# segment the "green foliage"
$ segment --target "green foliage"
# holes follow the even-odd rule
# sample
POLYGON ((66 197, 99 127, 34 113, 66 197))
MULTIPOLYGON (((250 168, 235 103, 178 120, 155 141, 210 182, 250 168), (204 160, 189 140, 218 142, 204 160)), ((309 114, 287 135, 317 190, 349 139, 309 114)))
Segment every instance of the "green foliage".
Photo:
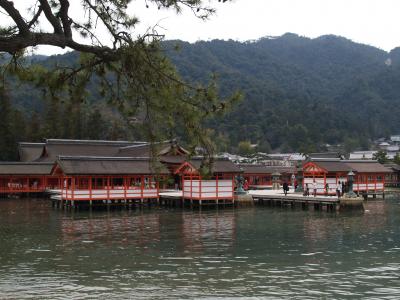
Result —
MULTIPOLYGON (((209 158, 213 153, 215 148, 204 124, 211 117, 222 113, 241 97, 233 92, 221 99, 215 78, 203 83, 189 84, 180 77, 160 46, 163 37, 155 32, 147 32, 140 35, 134 29, 139 20, 128 11, 129 0, 114 0, 80 1, 81 9, 85 17, 84 23, 70 16, 69 8, 71 0, 57 1, 44 0, 39 3, 32 1, 32 9, 27 13, 14 7, 12 2, 0 2, 0 8, 14 23, 14 31, 0 30, 0 52, 8 52, 11 57, 1 57, 0 70, 6 85, 15 87, 14 81, 18 79, 26 86, 41 91, 45 102, 42 116, 44 120, 40 127, 44 137, 66 137, 83 138, 88 135, 93 136, 107 136, 100 126, 97 131, 92 128, 101 122, 101 112, 88 115, 88 105, 95 99, 101 99, 100 107, 106 102, 111 105, 120 119, 111 120, 110 137, 117 139, 127 135, 130 130, 152 142, 183 135, 191 150, 200 144, 209 158), (26 59, 25 52, 28 47, 49 45, 76 50, 80 54, 66 54, 76 59, 64 61, 61 65, 57 59, 55 64, 38 63, 31 59, 26 59), (110 41, 106 42, 94 32, 98 26, 106 30, 112 42, 112 46, 104 46, 110 41), (47 21, 53 28, 47 32, 41 25, 47 21), (86 39, 82 41, 75 40, 76 34, 72 33, 78 33, 86 39), (135 125, 120 121, 136 119, 135 125)), ((172 9, 179 13, 184 7, 192 11, 198 18, 206 19, 215 12, 214 8, 209 6, 210 1, 194 0, 147 0, 146 5, 150 4, 153 8, 172 9)))
POLYGON ((386 151, 380 150, 374 154, 373 159, 377 160, 379 163, 383 164, 388 162, 388 159, 386 151))
POLYGON ((240 155, 244 155, 246 156, 251 154, 254 153, 254 149, 250 141, 240 141, 238 145, 238 152, 240 155))
POLYGON ((8 94, 4 86, 0 86, 0 133, 0 142, 1 140, 0 149, 0 160, 13 160, 16 156, 16 150, 15 152, 16 144, 16 132, 13 130, 16 129, 16 124, 14 119, 15 111, 12 109, 8 94))
MULTIPOLYGON (((85 131, 92 118, 93 106, 98 109, 105 121, 104 138, 130 137, 143 139, 149 136, 153 139, 183 136, 193 150, 196 144, 203 144, 207 151, 236 151, 241 140, 258 144, 257 151, 299 151, 305 153, 323 151, 327 144, 341 144, 347 153, 356 150, 367 150, 374 139, 396 133, 400 125, 400 57, 397 50, 390 53, 368 46, 357 44, 339 37, 329 36, 312 39, 287 34, 277 39, 264 39, 250 43, 227 41, 198 42, 193 44, 177 41, 135 44, 133 48, 121 49, 123 65, 113 61, 101 67, 95 64, 95 58, 90 55, 80 56, 74 52, 45 59, 41 57, 28 60, 33 71, 22 75, 31 80, 31 84, 11 83, 10 94, 15 107, 24 112, 30 110, 36 111, 41 121, 42 137, 47 137, 47 128, 51 126, 51 117, 47 116, 53 95, 60 99, 59 107, 63 129, 60 137, 74 137, 81 132, 81 136, 99 136, 91 129, 89 135, 85 131), (83 75, 72 81, 68 81, 68 71, 73 64, 93 65, 93 75, 89 78, 83 75), (61 83, 63 89, 52 94, 50 90, 43 96, 40 86, 44 83, 57 87, 61 83), (79 115, 83 121, 78 130, 73 128, 79 115), (243 100, 239 102, 240 96, 236 94, 231 97, 234 90, 242 90, 243 100), (392 58, 392 65, 388 66, 383 63, 388 57, 392 58), (51 71, 56 65, 60 67, 56 76, 51 71), (194 90, 184 83, 194 81, 194 90), (162 54, 166 54, 176 66, 167 61, 162 54), (68 89, 71 85, 77 87, 74 93, 68 89), (149 56, 151 64, 142 64, 149 56), (62 74, 66 81, 56 79, 62 74), (85 89, 80 85, 88 79, 85 89), (222 101, 218 101, 218 95, 222 95, 222 101), (127 76, 118 77, 121 73, 127 76)), ((32 118, 28 114, 27 123, 32 118)))
POLYGON ((397 153, 394 158, 393 161, 395 163, 399 165, 400 165, 400 157, 399 153, 397 153))
POLYGON ((250 140, 254 143, 268 143, 273 150, 280 150, 308 152, 323 151, 326 144, 344 144, 347 152, 357 149, 367 149, 373 139, 393 134, 400 128, 400 98, 396 95, 400 94, 400 59, 392 59, 394 65, 388 66, 383 63, 391 54, 376 48, 355 43, 340 37, 326 36, 315 39, 310 39, 291 34, 287 34, 273 39, 266 38, 253 42, 220 41, 198 42, 193 44, 177 41, 166 42, 165 47, 180 73, 185 79, 203 82, 212 71, 220 78, 223 95, 233 89, 241 90, 245 99, 221 120, 209 122, 209 126, 230 139, 230 148, 234 149, 241 140, 250 140), (178 44, 179 51, 174 50, 178 44))

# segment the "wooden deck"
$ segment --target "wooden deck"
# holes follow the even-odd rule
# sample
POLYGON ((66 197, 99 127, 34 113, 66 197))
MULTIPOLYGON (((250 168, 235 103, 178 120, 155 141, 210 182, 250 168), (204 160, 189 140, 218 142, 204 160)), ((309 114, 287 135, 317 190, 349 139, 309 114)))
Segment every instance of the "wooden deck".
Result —
POLYGON ((271 190, 253 190, 248 192, 253 198, 254 202, 260 205, 279 206, 289 206, 293 207, 297 205, 301 206, 304 210, 312 206, 316 210, 320 210, 325 209, 328 211, 335 211, 339 208, 340 200, 335 196, 323 196, 317 195, 316 197, 312 196, 304 196, 300 193, 295 193, 291 191, 285 196, 281 190, 277 191, 271 190))

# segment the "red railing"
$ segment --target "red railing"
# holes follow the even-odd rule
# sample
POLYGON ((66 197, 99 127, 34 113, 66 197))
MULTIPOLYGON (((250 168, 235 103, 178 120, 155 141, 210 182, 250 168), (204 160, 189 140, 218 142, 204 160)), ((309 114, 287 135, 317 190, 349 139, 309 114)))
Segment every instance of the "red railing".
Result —
POLYGON ((24 176, 23 175, 19 176, 0 176, 0 193, 37 193, 44 192, 49 189, 61 189, 61 178, 52 176, 35 176, 29 175, 24 176))
POLYGON ((200 200, 211 200, 230 199, 234 199, 234 178, 227 179, 216 177, 211 180, 203 180, 199 177, 188 176, 184 176, 182 185, 183 189, 183 199, 200 200))
POLYGON ((61 192, 61 198, 64 200, 80 200, 84 201, 97 200, 125 200, 134 199, 159 198, 159 182, 152 176, 92 176, 88 177, 82 176, 76 176, 74 177, 64 177, 61 192))

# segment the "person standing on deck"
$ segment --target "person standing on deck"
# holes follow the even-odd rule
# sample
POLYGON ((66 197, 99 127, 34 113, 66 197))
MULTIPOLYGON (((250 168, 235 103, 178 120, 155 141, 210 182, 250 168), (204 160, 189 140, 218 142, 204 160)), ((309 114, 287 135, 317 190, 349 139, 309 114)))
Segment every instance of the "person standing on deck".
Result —
POLYGON ((336 193, 338 198, 342 197, 341 196, 342 190, 342 186, 340 181, 338 181, 336 188, 336 193))
POLYGON ((247 179, 246 179, 243 185, 243 188, 246 192, 249 188, 249 183, 247 179))
POLYGON ((286 196, 289 189, 289 186, 287 182, 285 181, 283 184, 283 191, 285 196, 286 196))
POLYGON ((315 181, 315 179, 312 184, 313 192, 313 196, 316 197, 317 191, 317 185, 315 181))
POLYGON ((325 195, 328 196, 329 194, 329 185, 330 184, 326 183, 325 188, 325 195))
POLYGON ((309 190, 309 186, 307 182, 305 186, 304 196, 309 196, 310 195, 309 190))
POLYGON ((343 197, 346 189, 346 183, 343 181, 342 180, 341 194, 343 197))

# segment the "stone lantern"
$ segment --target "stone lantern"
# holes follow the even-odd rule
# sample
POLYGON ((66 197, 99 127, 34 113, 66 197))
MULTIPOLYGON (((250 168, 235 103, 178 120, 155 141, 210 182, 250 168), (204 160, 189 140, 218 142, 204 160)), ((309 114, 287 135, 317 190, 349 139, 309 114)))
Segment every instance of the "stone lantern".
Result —
POLYGON ((243 171, 243 169, 244 168, 240 167, 240 173, 237 177, 236 175, 236 183, 237 187, 235 193, 235 194, 240 195, 247 194, 243 187, 245 179, 244 178, 242 175, 243 171))
POLYGON ((274 172, 271 174, 272 178, 272 189, 275 190, 280 190, 280 178, 281 174, 278 172, 274 172))
POLYGON ((347 192, 346 197, 351 198, 355 198, 358 196, 354 193, 353 189, 353 185, 355 173, 351 170, 350 171, 347 175, 348 175, 348 194, 347 192))

